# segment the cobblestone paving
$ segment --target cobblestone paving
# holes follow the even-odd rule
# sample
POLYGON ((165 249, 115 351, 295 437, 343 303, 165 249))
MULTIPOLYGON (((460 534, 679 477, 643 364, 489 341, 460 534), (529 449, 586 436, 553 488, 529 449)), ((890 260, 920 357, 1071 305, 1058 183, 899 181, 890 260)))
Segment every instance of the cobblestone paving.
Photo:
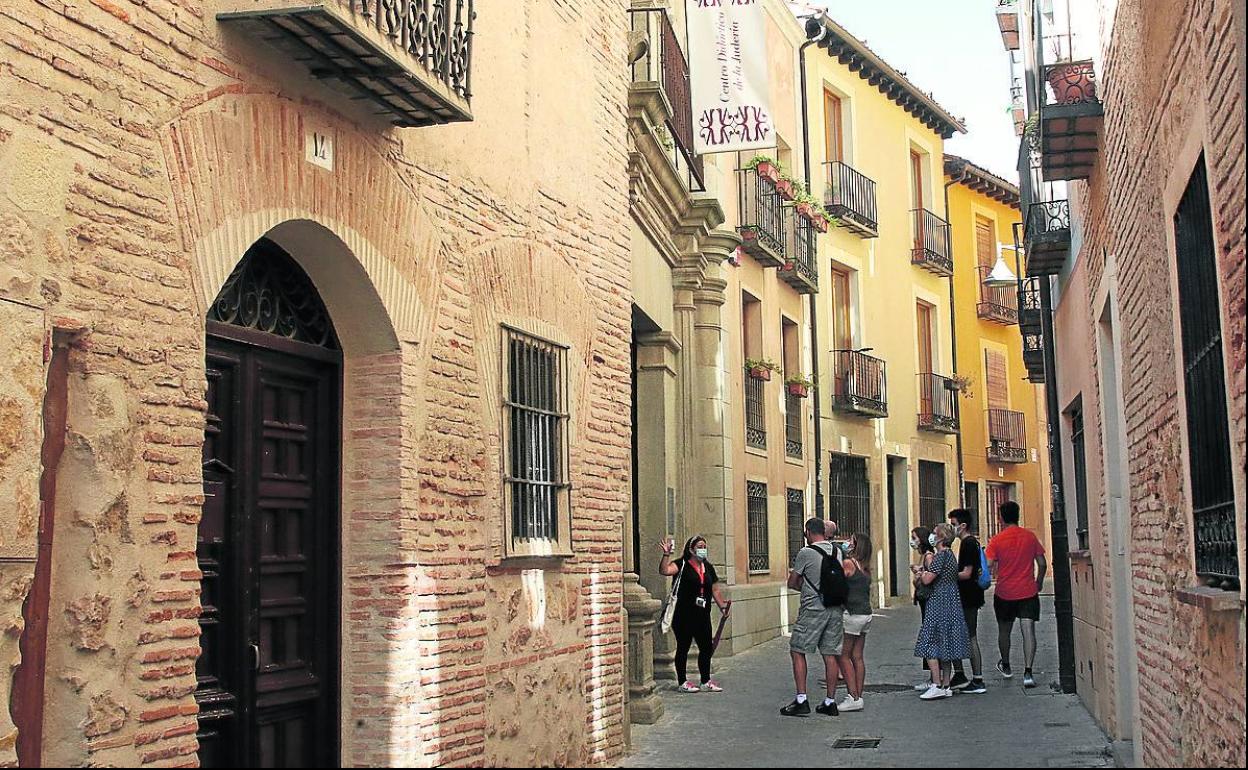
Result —
MULTIPOLYGON (((955 766, 977 768, 1010 767, 1113 767, 1111 743, 1076 697, 1058 692, 1056 642, 1052 597, 1045 597, 1035 672, 1039 686, 1029 691, 1022 688, 1021 636, 1015 631, 1014 679, 1007 681, 995 670, 997 626, 989 604, 980 614, 980 631, 989 693, 929 702, 920 701, 912 686, 924 678, 912 653, 919 615, 914 606, 878 610, 866 644, 868 673, 864 711, 830 717, 784 718, 777 710, 792 699, 793 689, 786 637, 716 663, 715 677, 727 690, 721 694, 680 695, 664 683, 665 716, 654 726, 633 725, 631 754, 625 759, 624 767, 888 767, 955 766), (836 739, 848 737, 880 738, 878 749, 833 749, 836 739)), ((822 663, 812 658, 811 693, 821 694, 822 663)))

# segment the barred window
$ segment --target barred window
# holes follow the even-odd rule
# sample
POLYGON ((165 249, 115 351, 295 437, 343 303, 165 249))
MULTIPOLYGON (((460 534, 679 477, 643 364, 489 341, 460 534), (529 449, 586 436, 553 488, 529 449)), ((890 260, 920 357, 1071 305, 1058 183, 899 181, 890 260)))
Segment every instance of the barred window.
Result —
POLYGON ((747 506, 748 542, 749 551, 748 558, 748 569, 752 573, 769 571, 768 498, 767 485, 761 482, 747 481, 747 506))
POLYGON ((804 491, 800 489, 787 489, 787 528, 789 555, 789 565, 793 564, 798 552, 804 547, 804 526, 805 518, 804 491))
POLYGON ((513 542, 558 541, 560 514, 567 511, 569 485, 567 479, 567 384, 566 347, 542 340, 510 327, 503 326, 503 347, 505 373, 506 483, 507 507, 511 515, 511 538, 513 542))
POLYGON ((829 480, 830 517, 837 522, 841 537, 846 539, 856 532, 870 534, 870 486, 866 458, 833 453, 831 457, 829 480))
POLYGON ((947 522, 945 465, 942 463, 919 460, 919 486, 920 524, 929 529, 940 523, 947 522))

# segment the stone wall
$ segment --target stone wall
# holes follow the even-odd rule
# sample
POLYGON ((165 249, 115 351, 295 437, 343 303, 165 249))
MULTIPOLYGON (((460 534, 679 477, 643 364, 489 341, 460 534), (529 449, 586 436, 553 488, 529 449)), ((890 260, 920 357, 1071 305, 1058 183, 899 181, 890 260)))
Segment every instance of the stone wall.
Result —
MULTIPOLYGON (((1102 3, 1103 72, 1097 73, 1106 115, 1099 162, 1087 184, 1075 184, 1072 193, 1080 214, 1082 237, 1078 269, 1086 271, 1092 303, 1114 263, 1122 325, 1122 378, 1130 476, 1130 551, 1137 651, 1129 665, 1139 665, 1137 749, 1148 766, 1244 765, 1245 632, 1242 588, 1236 609, 1217 612, 1180 602, 1179 592, 1198 583, 1188 550, 1193 534, 1184 473, 1179 372, 1176 361, 1172 231, 1174 210, 1202 150, 1207 163, 1222 284, 1222 310, 1241 556, 1244 547, 1245 367, 1245 216, 1243 198, 1245 179, 1243 32, 1231 0, 1126 1, 1102 3)), ((1104 438, 1097 410, 1087 409, 1089 473, 1104 438)), ((1109 574, 1110 553, 1102 536, 1092 554, 1102 579, 1109 574)), ((1104 531, 1113 526, 1103 495, 1093 522, 1104 531)), ((1095 322, 1060 334, 1084 335, 1095 348, 1095 322)), ((1106 603, 1101 616, 1108 618, 1115 586, 1098 594, 1106 603)), ((1091 318, 1099 318, 1100 304, 1089 309, 1091 318)))
MULTIPOLYGON (((200 465, 204 423, 204 312, 227 274, 254 238, 278 231, 324 296, 344 348, 342 761, 358 765, 607 763, 621 751, 623 701, 620 518, 628 503, 629 281, 625 120, 627 2, 478 3, 472 124, 395 130, 326 88, 274 51, 216 24, 217 1, 49 0, 0 9, 0 296, 39 306, 52 321, 86 329, 71 350, 69 441, 62 465, 53 570, 45 750, 46 763, 138 766, 194 763, 199 592, 194 540, 203 498, 200 465), (499 321, 511 321, 571 345, 573 558, 518 565, 505 559, 502 541, 498 345, 499 321), (314 128, 334 138, 335 164, 329 172, 304 161, 304 137, 314 128)), ((31 360, 12 376, 39 383, 42 346, 14 336, 5 317, 4 360, 31 360)), ((20 627, 11 609, 22 591, 5 574, 2 606, 4 666, 20 627)), ((26 483, 28 443, 0 466, 0 490, 26 483)), ((26 387, 19 408, 26 437, 40 397, 26 387)), ((12 730, 0 723, 0 764, 12 764, 12 730)))

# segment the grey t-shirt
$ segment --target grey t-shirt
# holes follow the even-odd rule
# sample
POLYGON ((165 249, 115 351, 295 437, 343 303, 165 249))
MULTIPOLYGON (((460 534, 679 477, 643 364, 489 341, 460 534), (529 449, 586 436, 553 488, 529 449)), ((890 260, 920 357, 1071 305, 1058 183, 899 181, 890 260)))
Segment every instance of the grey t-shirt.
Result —
MULTIPOLYGON (((816 553, 808 546, 799 551, 794 561, 793 571, 803 576, 801 589, 800 610, 825 610, 820 593, 817 589, 820 584, 823 557, 816 553)), ((830 555, 835 555, 835 545, 828 541, 822 541, 812 545, 830 555)))

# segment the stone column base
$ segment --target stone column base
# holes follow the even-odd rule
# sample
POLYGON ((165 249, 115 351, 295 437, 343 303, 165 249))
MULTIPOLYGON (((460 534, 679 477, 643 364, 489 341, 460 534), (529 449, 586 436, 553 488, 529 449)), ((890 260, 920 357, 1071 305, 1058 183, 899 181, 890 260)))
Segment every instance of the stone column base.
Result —
POLYGON ((641 586, 637 574, 625 573, 623 585, 624 604, 628 621, 627 663, 628 675, 628 713, 630 722, 642 724, 653 724, 663 715, 664 707, 656 691, 654 672, 654 631, 663 603, 651 597, 645 588, 641 586))

